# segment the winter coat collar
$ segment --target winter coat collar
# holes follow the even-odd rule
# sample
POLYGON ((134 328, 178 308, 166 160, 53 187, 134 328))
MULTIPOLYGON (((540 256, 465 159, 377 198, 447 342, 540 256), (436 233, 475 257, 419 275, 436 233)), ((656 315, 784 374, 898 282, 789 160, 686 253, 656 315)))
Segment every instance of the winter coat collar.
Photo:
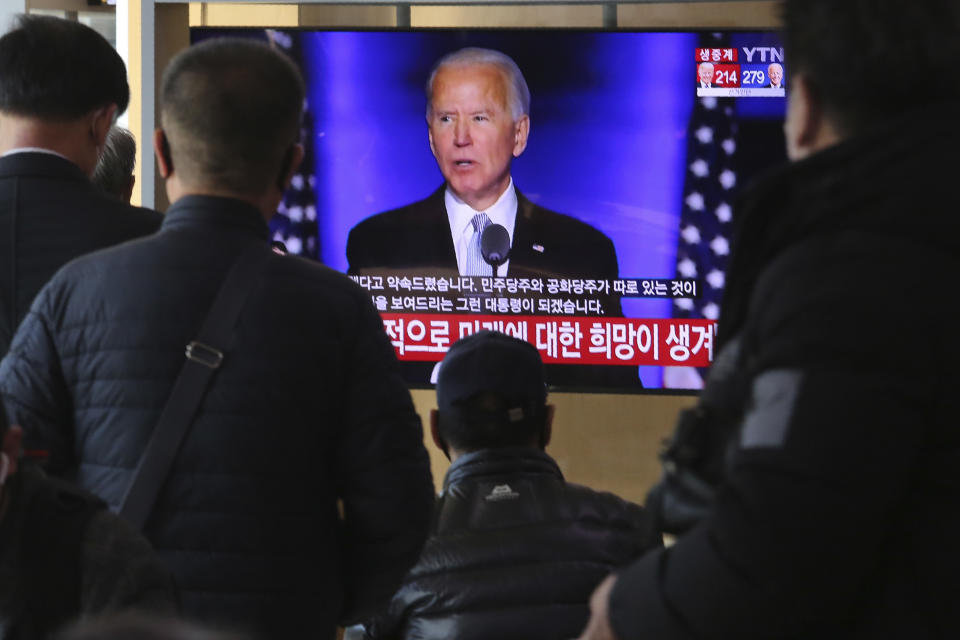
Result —
POLYGON ((164 218, 161 228, 164 231, 188 227, 203 226, 231 227, 248 232, 264 239, 269 238, 269 228, 260 211, 249 203, 232 198, 213 196, 190 195, 179 198, 168 210, 164 218))
POLYGON ((562 481, 563 476, 555 461, 543 451, 532 447, 484 449, 463 455, 455 460, 447 472, 444 482, 444 492, 454 484, 470 479, 509 474, 539 474, 554 475, 562 481))

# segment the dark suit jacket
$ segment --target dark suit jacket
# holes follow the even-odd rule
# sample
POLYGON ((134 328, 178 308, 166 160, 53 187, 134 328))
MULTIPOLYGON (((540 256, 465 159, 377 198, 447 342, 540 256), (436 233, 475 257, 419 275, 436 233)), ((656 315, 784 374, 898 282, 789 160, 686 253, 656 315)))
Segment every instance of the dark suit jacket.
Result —
MULTIPOLYGON (((347 245, 348 273, 355 275, 372 272, 428 273, 432 275, 459 275, 456 256, 444 200, 445 184, 424 200, 369 217, 354 226, 349 235, 347 245)), ((613 243, 605 234, 588 224, 566 215, 550 211, 531 202, 517 190, 518 208, 506 277, 517 278, 541 278, 562 277, 612 280, 618 278, 618 261, 613 243)), ((640 386, 635 367, 611 366, 556 365, 547 367, 547 381, 553 385, 584 388, 635 388, 640 386)), ((421 363, 403 363, 405 378, 412 384, 424 384, 429 378, 428 367, 421 363)), ((607 316, 621 317, 622 311, 619 296, 611 295, 600 299, 607 316)))
POLYGON ((101 194, 77 166, 65 159, 51 154, 25 152, 0 158, 0 357, 7 352, 13 333, 39 290, 63 264, 83 254, 154 232, 159 228, 162 217, 158 212, 131 206, 101 194))
MULTIPOLYGON (((347 244, 349 274, 360 274, 366 271, 385 270, 426 271, 454 275, 458 274, 455 250, 444 202, 444 185, 427 198, 409 205, 373 216, 358 223, 350 232, 347 244)), ((618 275, 618 265, 614 245, 607 236, 590 225, 569 216, 550 211, 532 203, 518 191, 518 209, 509 261, 508 277, 569 277, 615 279, 618 275)))

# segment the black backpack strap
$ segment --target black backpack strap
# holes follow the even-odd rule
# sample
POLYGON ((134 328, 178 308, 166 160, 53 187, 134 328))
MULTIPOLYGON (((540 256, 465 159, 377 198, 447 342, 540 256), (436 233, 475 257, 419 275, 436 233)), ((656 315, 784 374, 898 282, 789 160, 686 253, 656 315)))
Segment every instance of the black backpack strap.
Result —
POLYGON ((137 528, 141 530, 154 505, 182 441, 190 427, 215 371, 222 365, 226 352, 231 346, 233 330, 255 280, 272 252, 268 246, 259 244, 243 252, 232 267, 221 287, 196 339, 186 345, 186 359, 174 384, 173 389, 136 469, 133 479, 117 511, 137 528))

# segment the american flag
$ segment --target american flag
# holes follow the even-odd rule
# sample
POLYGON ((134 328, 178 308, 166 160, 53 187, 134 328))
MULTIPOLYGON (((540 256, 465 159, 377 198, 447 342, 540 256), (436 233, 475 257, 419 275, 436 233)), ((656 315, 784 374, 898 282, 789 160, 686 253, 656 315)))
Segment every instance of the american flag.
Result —
MULTIPOLYGON (((716 321, 719 317, 720 305, 724 289, 732 228, 732 207, 737 188, 737 176, 734 163, 737 146, 737 125, 733 98, 697 97, 687 132, 687 165, 677 251, 677 278, 697 278, 700 288, 698 297, 674 300, 674 316, 678 318, 704 318, 716 321)), ((686 368, 670 368, 664 372, 664 386, 678 388, 702 387, 702 371, 686 368)), ((724 47, 728 44, 720 34, 706 34, 701 37, 700 47, 724 47)), ((695 91, 695 62, 691 51, 691 94, 695 91)))
MULTIPOLYGON (((283 243, 288 253, 317 259, 319 247, 315 187, 314 156, 313 146, 309 142, 313 140, 313 120, 309 102, 304 110, 300 139, 304 145, 305 156, 293 178, 290 186, 270 223, 272 240, 283 243)), ((291 58, 302 66, 302 55, 297 32, 266 30, 267 36, 272 45, 286 52, 291 58)))

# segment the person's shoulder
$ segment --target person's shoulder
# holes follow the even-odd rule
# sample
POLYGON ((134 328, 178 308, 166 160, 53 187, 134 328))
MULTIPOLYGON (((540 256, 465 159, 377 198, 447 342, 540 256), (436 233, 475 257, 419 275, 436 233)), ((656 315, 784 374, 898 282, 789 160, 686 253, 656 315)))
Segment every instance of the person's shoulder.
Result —
POLYGON ((328 317, 334 315, 355 318, 372 311, 370 300, 370 293, 355 281, 350 276, 309 258, 293 255, 276 255, 269 260, 265 274, 269 284, 270 295, 282 298, 303 300, 302 313, 315 316, 321 314, 328 317))
POLYGON ((443 207, 443 189, 442 187, 425 198, 408 204, 372 215, 358 222, 351 230, 350 235, 352 239, 371 233, 381 233, 392 228, 408 228, 412 221, 422 216, 435 213, 438 207, 443 207))
POLYGON ((160 228, 163 218, 162 214, 152 209, 127 203, 115 197, 97 191, 93 191, 84 206, 94 214, 98 214, 109 218, 112 230, 116 233, 135 237, 152 233, 160 228))
POLYGON ((567 482, 565 486, 565 495, 567 499, 576 510, 577 519, 587 519, 601 522, 610 527, 620 528, 625 530, 644 529, 651 527, 651 517, 645 508, 608 491, 602 491, 578 484, 567 482))
POLYGON ((591 224, 571 215, 551 210, 530 201, 523 196, 518 194, 522 219, 521 224, 528 224, 533 228, 541 231, 545 234, 563 238, 576 239, 577 244, 583 247, 595 246, 613 250, 613 242, 605 233, 591 224))
POLYGON ((130 274, 124 272, 125 268, 139 262, 138 257, 143 257, 143 244, 152 241, 154 234, 148 227, 139 229, 143 233, 129 233, 121 234, 112 242, 71 259, 58 269, 45 288, 72 287, 93 278, 108 276, 115 277, 121 280, 126 279, 130 274))
POLYGON ((137 227, 141 227, 148 233, 152 233, 160 228, 163 218, 162 214, 152 209, 140 206, 135 206, 122 203, 124 208, 124 212, 129 218, 131 222, 131 226, 137 227))

